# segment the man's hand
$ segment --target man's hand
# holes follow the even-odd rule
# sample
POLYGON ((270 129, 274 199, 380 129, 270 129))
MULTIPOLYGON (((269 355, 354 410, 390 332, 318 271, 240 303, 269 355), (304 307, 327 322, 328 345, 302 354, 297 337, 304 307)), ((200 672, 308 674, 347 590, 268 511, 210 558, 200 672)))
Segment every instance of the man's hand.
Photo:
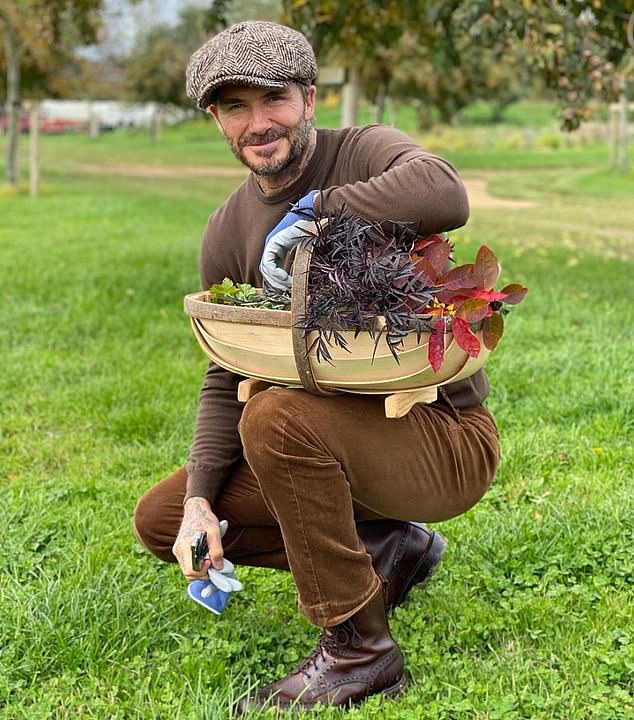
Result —
POLYGON ((219 520, 213 513, 207 500, 200 497, 192 497, 187 500, 184 507, 184 513, 179 532, 172 549, 184 575, 190 580, 207 578, 208 570, 211 566, 220 571, 223 567, 223 550, 221 540, 222 535, 219 520), (199 571, 193 570, 191 556, 191 542, 197 530, 206 532, 209 551, 209 559, 204 560, 199 571))
POLYGON ((265 242, 265 246, 260 264, 260 270, 264 279, 269 285, 278 290, 284 291, 291 287, 292 278, 284 269, 279 266, 287 254, 304 238, 315 233, 315 222, 310 219, 313 209, 314 196, 319 192, 313 189, 307 195, 300 199, 267 236, 265 242))

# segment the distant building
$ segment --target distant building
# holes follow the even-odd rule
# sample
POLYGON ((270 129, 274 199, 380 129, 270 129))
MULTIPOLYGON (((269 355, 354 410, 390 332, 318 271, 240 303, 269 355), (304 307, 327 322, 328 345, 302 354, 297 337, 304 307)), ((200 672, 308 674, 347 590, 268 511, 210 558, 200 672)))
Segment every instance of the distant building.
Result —
MULTIPOLYGON (((77 100, 42 100, 40 104, 40 130, 44 133, 57 133, 86 131, 91 128, 98 131, 110 131, 123 128, 148 127, 157 122, 160 115, 160 122, 169 125, 176 124, 190 116, 193 112, 174 106, 161 105, 157 103, 137 103, 103 100, 99 101, 77 100)), ((21 130, 28 133, 29 125, 28 113, 21 118, 21 130)), ((7 115, 0 115, 0 129, 7 131, 7 115)))

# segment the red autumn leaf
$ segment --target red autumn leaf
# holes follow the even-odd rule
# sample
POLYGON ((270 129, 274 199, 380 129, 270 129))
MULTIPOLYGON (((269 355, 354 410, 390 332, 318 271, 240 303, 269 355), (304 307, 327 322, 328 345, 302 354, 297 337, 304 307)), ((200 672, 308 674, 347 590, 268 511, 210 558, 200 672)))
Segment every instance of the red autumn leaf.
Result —
POLYGON ((482 330, 484 344, 489 350, 493 350, 496 346, 503 333, 504 325, 504 321, 503 316, 499 313, 494 313, 486 318, 483 323, 482 330))
POLYGON ((456 313, 456 317, 461 318, 467 321, 467 323, 475 323, 480 321, 492 313, 491 312, 488 300, 477 298, 469 298, 461 304, 456 313))
POLYGON ((522 301, 528 291, 525 287, 518 284, 509 284, 500 291, 505 294, 504 302, 508 304, 515 305, 522 301))
POLYGON ((425 258, 431 263, 437 274, 443 273, 449 261, 451 250, 451 246, 449 243, 438 236, 434 236, 436 239, 426 245, 420 250, 416 254, 425 258))
POLYGON ((477 283, 474 271, 474 263, 467 263, 451 269, 439 279, 439 283, 449 289, 469 288, 476 287, 477 283))
POLYGON ((468 294, 469 290, 464 291, 462 290, 458 293, 454 293, 451 298, 451 302, 455 307, 459 307, 461 304, 470 299, 470 295, 468 294))
POLYGON ((438 293, 437 297, 439 301, 448 305, 451 304, 457 307, 470 298, 470 289, 461 289, 458 293, 454 290, 446 291, 442 291, 438 293))
POLYGON ((500 273, 501 267, 495 255, 487 246, 484 245, 479 248, 475 262, 475 273, 478 287, 486 289, 494 288, 500 273))
POLYGON ((490 302, 498 300, 503 300, 506 298, 506 294, 502 291, 488 290, 479 289, 475 288, 469 293, 471 297, 476 298, 480 298, 490 302))
POLYGON ((463 319, 459 317, 454 317, 452 321, 452 331, 455 339, 459 346, 464 350, 472 357, 477 357, 480 351, 480 342, 476 335, 471 330, 467 322, 463 319))
POLYGON ((449 304, 450 300, 454 293, 453 289, 448 291, 441 291, 437 293, 436 297, 439 302, 445 304, 449 304))
POLYGON ((434 372, 438 371, 442 364, 445 352, 445 323, 443 318, 439 318, 434 324, 429 337, 428 348, 428 360, 434 372))
POLYGON ((438 277, 438 273, 434 268, 431 262, 425 257, 420 257, 415 260, 414 264, 419 273, 418 280, 428 287, 432 287, 436 285, 438 277))
POLYGON ((506 296, 504 293, 492 290, 485 290, 474 287, 460 287, 457 291, 453 290, 448 296, 454 304, 457 303, 462 302, 470 298, 478 298, 489 302, 497 300, 503 300, 506 296))
POLYGON ((437 234, 433 234, 423 237, 416 241, 412 249, 411 254, 421 254, 423 249, 429 245, 440 241, 445 242, 441 236, 437 234))

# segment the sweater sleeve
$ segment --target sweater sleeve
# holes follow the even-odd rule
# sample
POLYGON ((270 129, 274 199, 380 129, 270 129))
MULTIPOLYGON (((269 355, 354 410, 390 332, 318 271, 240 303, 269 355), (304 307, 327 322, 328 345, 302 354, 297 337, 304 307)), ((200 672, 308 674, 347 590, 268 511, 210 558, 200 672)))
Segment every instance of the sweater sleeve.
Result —
POLYGON ((237 385, 242 378, 210 362, 201 390, 192 448, 186 468, 188 477, 185 499, 195 496, 206 498, 212 506, 235 465, 242 458, 242 444, 237 429, 243 406, 237 399, 237 385))
POLYGON ((325 188, 320 197, 322 209, 335 210, 345 203, 354 214, 377 220, 391 220, 410 223, 419 233, 426 234, 454 229, 465 224, 469 214, 469 205, 465 188, 453 166, 443 159, 422 149, 403 133, 394 129, 371 125, 355 137, 349 150, 350 182, 325 188))
MULTIPOLYGON (((205 497, 212 507, 237 462, 242 458, 242 446, 238 430, 238 425, 244 405, 237 400, 237 385, 243 378, 210 361, 201 387, 192 445, 186 468, 187 474, 186 500, 191 497, 205 497)), ((199 270, 202 288, 207 289, 212 283, 219 282, 226 276, 242 282, 240 272, 228 262, 231 248, 223 245, 226 234, 225 230, 224 211, 220 209, 210 216, 203 237, 199 270)))

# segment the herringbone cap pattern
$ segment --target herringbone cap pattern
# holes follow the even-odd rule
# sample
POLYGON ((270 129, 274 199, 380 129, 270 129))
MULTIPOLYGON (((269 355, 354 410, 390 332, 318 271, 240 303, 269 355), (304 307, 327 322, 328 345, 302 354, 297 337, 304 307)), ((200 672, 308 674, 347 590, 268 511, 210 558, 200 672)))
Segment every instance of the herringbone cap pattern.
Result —
POLYGON ((265 21, 248 21, 238 23, 212 37, 191 56, 186 72, 186 90, 188 95, 200 108, 205 109, 212 103, 214 92, 222 85, 233 84, 263 87, 283 87, 294 81, 308 86, 313 83, 317 75, 317 64, 314 52, 304 35, 287 26, 265 21))

